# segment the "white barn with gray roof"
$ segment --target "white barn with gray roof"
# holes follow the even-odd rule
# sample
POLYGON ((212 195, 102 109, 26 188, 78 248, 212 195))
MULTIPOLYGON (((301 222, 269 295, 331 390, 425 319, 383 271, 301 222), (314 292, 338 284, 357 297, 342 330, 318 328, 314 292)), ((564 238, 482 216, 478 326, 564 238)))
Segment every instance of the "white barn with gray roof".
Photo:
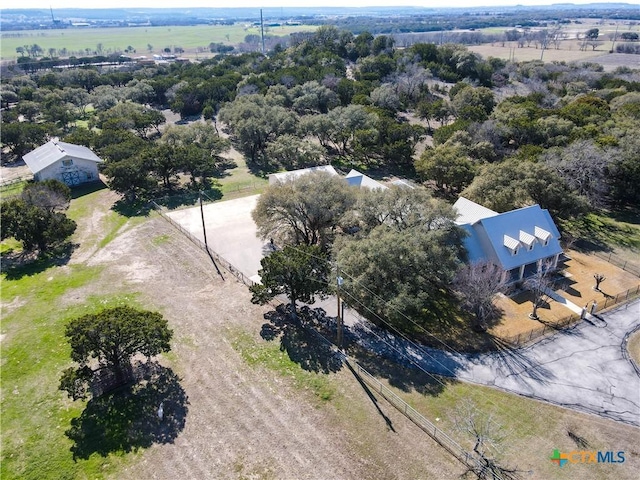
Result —
POLYGON ((548 211, 537 204, 500 214, 462 197, 453 205, 459 215, 456 223, 464 229, 468 235, 463 242, 470 262, 488 261, 500 267, 503 271, 503 278, 511 283, 519 281, 534 274, 542 268, 557 269, 559 256, 563 253, 560 243, 560 234, 548 211))
POLYGON ((98 165, 103 161, 92 151, 86 147, 58 141, 54 139, 39 147, 22 157, 32 172, 36 181, 41 181, 49 179, 56 179, 70 186, 75 186, 80 184, 99 180, 98 165))

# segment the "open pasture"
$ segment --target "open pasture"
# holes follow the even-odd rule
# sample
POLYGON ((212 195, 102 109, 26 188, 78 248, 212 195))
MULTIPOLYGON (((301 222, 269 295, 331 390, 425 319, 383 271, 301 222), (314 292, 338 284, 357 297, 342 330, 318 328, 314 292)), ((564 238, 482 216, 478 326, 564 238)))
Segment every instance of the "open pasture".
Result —
MULTIPOLYGON (((100 43, 103 53, 121 52, 131 46, 137 55, 160 53, 166 48, 182 47, 187 55, 194 55, 198 53, 209 54, 208 45, 213 42, 234 45, 242 43, 247 35, 260 35, 259 27, 242 24, 232 25, 211 25, 105 28, 77 28, 42 30, 8 31, 1 33, 1 60, 15 60, 19 55, 16 48, 37 43, 47 55, 50 48, 58 50, 66 48, 68 52, 83 52, 75 55, 86 55, 86 49, 92 54, 96 53, 100 43)), ((265 35, 287 36, 294 32, 315 30, 315 26, 300 26, 265 27, 265 35)))

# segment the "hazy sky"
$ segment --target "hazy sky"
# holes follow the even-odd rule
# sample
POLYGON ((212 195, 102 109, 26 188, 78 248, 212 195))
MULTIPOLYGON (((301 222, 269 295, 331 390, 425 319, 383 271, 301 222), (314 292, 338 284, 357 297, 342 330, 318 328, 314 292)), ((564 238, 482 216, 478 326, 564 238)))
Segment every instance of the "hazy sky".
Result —
MULTIPOLYGON (((101 0, 90 2, 83 0, 21 0, 14 4, 10 2, 4 2, 4 8, 47 8, 51 5, 54 9, 67 7, 76 8, 145 7, 149 8, 180 7, 187 9, 191 7, 251 7, 255 8, 305 6, 323 6, 327 7, 338 6, 360 7, 365 6, 387 6, 400 5, 405 6, 438 7, 500 6, 509 5, 546 5, 563 2, 560 0, 417 0, 234 0, 226 1, 204 0, 101 0)), ((598 2, 603 3, 608 3, 620 1, 634 4, 634 0, 567 0, 567 3, 581 4, 598 2)))

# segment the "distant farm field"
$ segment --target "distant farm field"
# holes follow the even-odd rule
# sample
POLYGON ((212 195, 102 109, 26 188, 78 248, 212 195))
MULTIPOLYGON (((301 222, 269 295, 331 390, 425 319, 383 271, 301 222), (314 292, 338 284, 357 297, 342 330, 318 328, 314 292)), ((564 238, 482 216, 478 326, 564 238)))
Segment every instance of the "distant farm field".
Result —
MULTIPOLYGON (((234 24, 235 25, 195 26, 131 27, 115 28, 75 28, 48 30, 7 31, 1 33, 1 60, 15 60, 19 55, 15 48, 36 44, 42 48, 46 55, 50 49, 66 49, 69 54, 86 55, 87 48, 91 54, 97 51, 100 43, 103 53, 121 52, 131 46, 138 55, 162 52, 166 48, 170 48, 173 53, 175 47, 182 47, 188 55, 200 52, 209 53, 208 45, 213 42, 233 45, 243 42, 247 35, 260 35, 259 27, 234 24)), ((295 32, 316 30, 316 26, 300 26, 265 27, 265 35, 286 36, 295 32)))

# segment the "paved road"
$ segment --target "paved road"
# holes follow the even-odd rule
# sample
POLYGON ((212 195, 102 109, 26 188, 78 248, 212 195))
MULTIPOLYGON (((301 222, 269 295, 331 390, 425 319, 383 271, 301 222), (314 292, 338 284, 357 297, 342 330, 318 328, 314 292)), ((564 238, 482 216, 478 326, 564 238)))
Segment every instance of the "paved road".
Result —
MULTIPOLYGON (((373 329, 368 323, 359 321, 354 312, 347 310, 345 321, 349 334, 357 338, 359 342, 380 353, 407 362, 398 352, 408 355, 428 371, 498 388, 640 426, 640 378, 627 359, 623 357, 621 346, 625 334, 640 324, 640 300, 603 315, 604 322, 594 318, 525 348, 505 350, 489 354, 469 355, 414 346, 386 332, 373 329)), ((253 196, 230 201, 218 202, 204 207, 206 229, 209 245, 248 277, 256 278, 262 256, 269 250, 269 244, 256 238, 256 228, 250 215, 259 196, 253 196)), ((202 223, 199 207, 171 212, 169 215, 202 240, 202 223)), ((323 307, 328 315, 336 315, 336 299, 332 297, 312 307, 323 307)))
MULTIPOLYGON (((601 316, 602 320, 593 323, 585 321, 566 331, 561 332, 527 347, 473 355, 416 346, 358 320, 352 312, 346 311, 345 320, 349 334, 356 338, 358 342, 385 355, 402 360, 400 352, 407 355, 429 372, 449 376, 476 383, 493 386, 504 390, 602 416, 640 427, 640 377, 631 364, 623 354, 622 345, 625 334, 640 325, 640 299, 601 316)), ((325 309, 330 314, 337 309, 329 299, 325 309)))
MULTIPOLYGON (((260 261, 265 253, 270 251, 269 242, 265 242, 257 238, 257 228, 251 217, 251 211, 255 208, 259 195, 255 195, 227 201, 204 204, 203 209, 207 241, 210 248, 229 262, 246 276, 254 281, 258 279, 257 273, 260 267, 260 261)), ((204 237, 201 212, 199 207, 170 211, 167 215, 196 237, 204 242, 204 237)))

